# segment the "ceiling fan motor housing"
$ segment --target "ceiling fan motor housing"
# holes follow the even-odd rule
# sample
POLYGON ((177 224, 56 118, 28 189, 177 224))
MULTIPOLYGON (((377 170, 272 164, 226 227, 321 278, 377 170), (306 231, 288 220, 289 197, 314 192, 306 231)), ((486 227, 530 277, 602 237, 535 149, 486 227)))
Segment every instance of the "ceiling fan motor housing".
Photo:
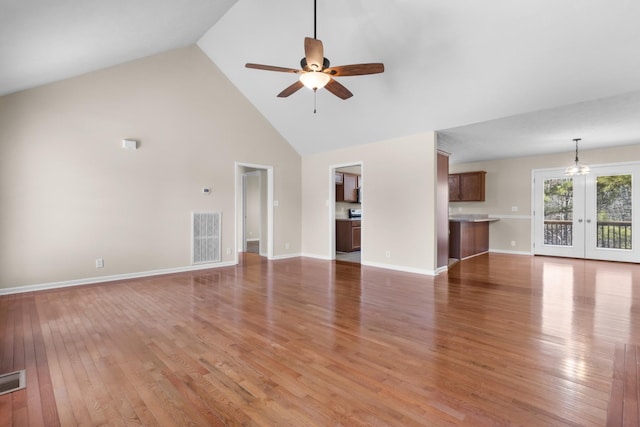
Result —
MULTIPOLYGON (((301 68, 306 71, 312 71, 310 67, 308 67, 306 58, 304 56, 300 61, 301 68)), ((330 67, 330 62, 325 56, 323 59, 322 69, 325 69, 330 67)))

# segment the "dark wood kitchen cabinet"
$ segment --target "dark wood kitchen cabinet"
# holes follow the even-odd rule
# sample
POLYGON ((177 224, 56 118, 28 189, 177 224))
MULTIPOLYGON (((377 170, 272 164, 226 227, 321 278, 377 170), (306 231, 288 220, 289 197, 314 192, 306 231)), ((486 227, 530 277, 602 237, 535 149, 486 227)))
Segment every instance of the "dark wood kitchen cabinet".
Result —
POLYGON ((449 202, 462 201, 485 201, 485 181, 486 171, 475 171, 473 172, 467 172, 463 173, 449 174, 448 178, 449 192, 449 202))
POLYGON ((360 249, 361 245, 361 220, 339 219, 336 222, 336 250, 342 252, 352 252, 360 249))
POLYGON ((336 201, 343 202, 352 202, 354 203, 358 201, 357 192, 359 175, 348 173, 340 173, 342 176, 342 180, 340 183, 337 172, 336 177, 336 201))
POLYGON ((450 236, 449 249, 449 257, 455 259, 463 259, 489 251, 489 221, 479 222, 465 222, 451 221, 449 227, 450 236))

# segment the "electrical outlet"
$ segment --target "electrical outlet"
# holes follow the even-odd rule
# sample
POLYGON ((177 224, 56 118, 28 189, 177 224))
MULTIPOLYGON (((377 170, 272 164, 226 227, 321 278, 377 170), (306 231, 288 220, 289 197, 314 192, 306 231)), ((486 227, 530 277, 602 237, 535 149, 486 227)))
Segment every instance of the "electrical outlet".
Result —
POLYGON ((516 246, 516 241, 511 241, 511 246, 514 247, 516 246))
POLYGON ((289 243, 285 243, 285 249, 289 249, 290 247, 289 243))
POLYGON ((512 209, 511 207, 512 212, 518 212, 518 206, 512 206, 512 209))
POLYGON ((231 248, 227 247, 229 248, 226 248, 226 254, 229 255, 231 254, 231 248))
POLYGON ((385 253, 385 257, 388 258, 392 257, 391 256, 391 253, 388 249, 385 253))
POLYGON ((96 258, 95 263, 95 267, 98 268, 103 268, 104 266, 104 259, 102 258, 96 258))

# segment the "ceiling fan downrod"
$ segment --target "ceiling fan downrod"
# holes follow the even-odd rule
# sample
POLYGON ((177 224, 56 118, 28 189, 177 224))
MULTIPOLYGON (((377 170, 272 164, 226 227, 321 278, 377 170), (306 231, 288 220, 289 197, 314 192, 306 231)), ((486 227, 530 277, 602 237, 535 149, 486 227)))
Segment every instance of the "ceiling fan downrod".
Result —
POLYGON ((317 27, 317 0, 314 0, 314 39, 317 39, 316 29, 317 27))
MULTIPOLYGON (((314 39, 318 40, 317 39, 317 0, 314 0, 314 39)), ((314 108, 313 113, 316 114, 317 112, 317 88, 313 88, 314 96, 314 108)), ((303 59, 304 62, 303 69, 306 64, 306 60, 304 57, 303 59)))

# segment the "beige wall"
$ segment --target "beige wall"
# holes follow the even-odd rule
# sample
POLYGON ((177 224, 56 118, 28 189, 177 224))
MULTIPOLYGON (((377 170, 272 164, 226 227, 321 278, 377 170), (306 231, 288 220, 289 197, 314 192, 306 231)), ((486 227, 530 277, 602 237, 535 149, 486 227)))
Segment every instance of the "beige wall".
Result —
MULTIPOLYGON (((531 252, 532 170, 536 169, 563 168, 571 163, 575 154, 573 151, 559 154, 461 164, 450 164, 450 173, 480 170, 486 170, 486 202, 450 202, 450 214, 480 213, 500 217, 500 221, 490 224, 490 250, 499 251, 531 252), (518 207, 518 212, 512 211, 512 207, 518 207), (516 246, 511 246, 512 241, 516 241, 516 246)), ((590 165, 607 164, 622 162, 640 161, 640 145, 632 145, 603 150, 580 151, 580 161, 590 165)))
POLYGON ((275 181, 274 197, 280 201, 274 212, 274 254, 300 253, 301 158, 196 46, 173 51, 0 98, 0 289, 178 268, 190 267, 190 212, 195 211, 222 211, 222 262, 233 262, 235 247, 235 161, 273 166, 275 181), (123 137, 141 141, 137 151, 120 148, 123 137), (104 257, 105 268, 95 269, 95 260, 104 257), (201 193, 206 186, 213 189, 211 196, 201 193))
POLYGON ((345 164, 362 162, 362 174, 366 183, 362 206, 363 211, 362 228, 362 263, 430 274, 435 271, 435 220, 434 216, 435 184, 435 136, 432 132, 303 157, 303 209, 302 246, 303 254, 323 258, 331 258, 333 254, 332 239, 332 188, 335 189, 332 167, 340 166, 345 164))

